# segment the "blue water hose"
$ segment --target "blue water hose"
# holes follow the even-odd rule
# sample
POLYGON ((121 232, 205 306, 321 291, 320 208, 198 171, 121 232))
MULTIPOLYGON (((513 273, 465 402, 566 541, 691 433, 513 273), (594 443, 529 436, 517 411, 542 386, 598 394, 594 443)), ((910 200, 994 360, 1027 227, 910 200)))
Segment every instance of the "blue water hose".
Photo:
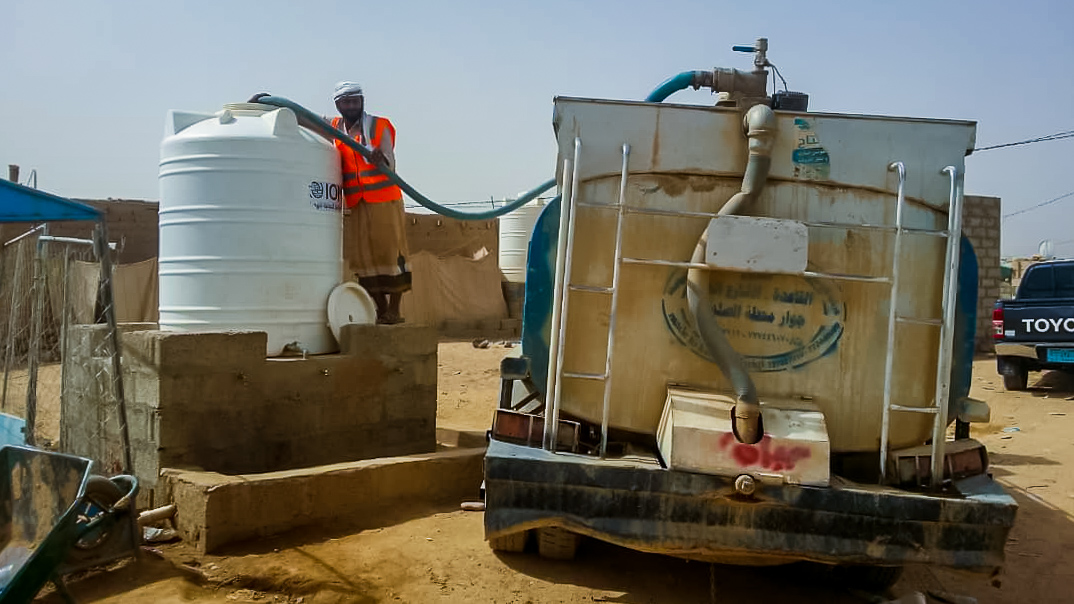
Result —
MULTIPOLYGON (((389 180, 398 186, 411 198, 424 207, 441 215, 460 220, 487 220, 504 215, 524 205, 556 185, 555 178, 542 183, 508 204, 491 210, 476 212, 464 212, 436 203, 416 190, 394 172, 383 165, 379 170, 387 176, 389 180)), ((282 97, 267 96, 256 99, 258 103, 287 108, 294 112, 302 125, 331 140, 339 140, 352 149, 359 153, 368 160, 372 161, 370 151, 343 132, 327 123, 319 116, 294 102, 282 97)))
MULTIPOLYGON (((495 209, 476 212, 463 212, 438 203, 420 193, 389 168, 381 166, 380 170, 395 184, 411 198, 424 207, 441 215, 460 220, 487 220, 501 216, 513 211, 533 200, 556 185, 555 179, 551 179, 540 184, 513 201, 495 209)), ((293 111, 302 125, 331 140, 338 140, 371 162, 370 151, 343 132, 324 121, 321 117, 289 99, 272 95, 257 98, 257 103, 287 108, 293 111)), ((646 97, 644 101, 659 103, 675 92, 693 86, 698 75, 706 72, 686 71, 678 74, 662 83, 646 97)))
POLYGON ((699 74, 703 74, 706 72, 690 71, 684 71, 670 78, 662 83, 645 98, 646 102, 660 103, 673 93, 695 85, 695 79, 699 74))

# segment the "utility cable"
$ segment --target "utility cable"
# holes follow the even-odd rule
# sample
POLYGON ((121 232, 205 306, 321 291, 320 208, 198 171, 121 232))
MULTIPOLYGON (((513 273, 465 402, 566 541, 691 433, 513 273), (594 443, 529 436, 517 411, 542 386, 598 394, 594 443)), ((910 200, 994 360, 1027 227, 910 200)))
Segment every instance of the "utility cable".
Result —
POLYGON ((1049 205, 1074 196, 1074 191, 1072 191, 1055 198, 1042 202, 1030 207, 1007 214, 1002 217, 1003 220, 1029 212, 1049 205))
POLYGON ((1074 130, 1055 133, 1040 137, 1014 142, 977 148, 971 151, 978 152, 1009 147, 1018 146, 1064 139, 1074 137, 1074 130))

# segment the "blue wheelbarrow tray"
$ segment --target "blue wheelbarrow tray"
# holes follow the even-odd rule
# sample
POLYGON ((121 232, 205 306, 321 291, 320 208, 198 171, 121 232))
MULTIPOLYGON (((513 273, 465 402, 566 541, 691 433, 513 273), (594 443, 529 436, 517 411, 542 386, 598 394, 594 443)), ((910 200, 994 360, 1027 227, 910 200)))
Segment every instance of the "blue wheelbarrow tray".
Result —
MULTIPOLYGON (((87 485, 91 479, 92 461, 81 457, 16 446, 0 447, 0 587, 0 604, 29 602, 50 579, 65 596, 61 575, 72 570, 70 560, 72 552, 83 539, 114 529, 118 517, 133 517, 133 498, 137 491, 137 483, 132 477, 118 477, 112 480, 124 483, 130 488, 119 504, 103 509, 87 498, 87 485)), ((136 542, 122 546, 127 556, 137 551, 137 546, 136 542)), ((123 528, 124 537, 129 538, 127 528, 123 528)))

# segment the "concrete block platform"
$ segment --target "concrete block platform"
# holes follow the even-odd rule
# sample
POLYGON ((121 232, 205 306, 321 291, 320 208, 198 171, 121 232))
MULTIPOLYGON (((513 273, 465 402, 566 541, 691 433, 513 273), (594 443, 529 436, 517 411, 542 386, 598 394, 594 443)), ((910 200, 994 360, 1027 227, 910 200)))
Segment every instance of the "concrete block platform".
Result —
MULTIPOLYGON (((437 336, 434 328, 411 325, 344 325, 339 354, 265 358, 266 332, 170 332, 153 329, 155 325, 139 324, 122 328, 123 374, 133 470, 143 487, 138 503, 151 507, 160 503, 156 482, 162 468, 180 468, 231 475, 253 475, 371 459, 436 451, 437 336)), ((64 368, 66 384, 61 417, 61 448, 96 460, 102 472, 112 474, 123 470, 120 417, 110 386, 111 362, 95 353, 106 332, 103 325, 74 325, 64 368)))
POLYGON ((203 553, 213 552, 226 545, 280 534, 298 529, 330 525, 334 523, 353 524, 360 522, 364 527, 374 527, 391 512, 401 508, 453 503, 478 497, 483 474, 484 442, 467 433, 452 435, 441 429, 440 436, 463 447, 480 442, 482 446, 462 448, 442 445, 438 452, 391 457, 258 474, 226 475, 212 472, 164 469, 159 482, 163 499, 177 505, 176 524, 182 538, 203 553))

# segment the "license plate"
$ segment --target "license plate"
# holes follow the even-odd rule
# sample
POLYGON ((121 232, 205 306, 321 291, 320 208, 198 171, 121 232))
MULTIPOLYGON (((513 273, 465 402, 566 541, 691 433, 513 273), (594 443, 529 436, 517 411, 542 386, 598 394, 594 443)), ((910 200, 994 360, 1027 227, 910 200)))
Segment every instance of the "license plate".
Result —
POLYGON ((1048 362, 1065 363, 1074 363, 1074 349, 1067 349, 1048 349, 1046 357, 1048 362))

